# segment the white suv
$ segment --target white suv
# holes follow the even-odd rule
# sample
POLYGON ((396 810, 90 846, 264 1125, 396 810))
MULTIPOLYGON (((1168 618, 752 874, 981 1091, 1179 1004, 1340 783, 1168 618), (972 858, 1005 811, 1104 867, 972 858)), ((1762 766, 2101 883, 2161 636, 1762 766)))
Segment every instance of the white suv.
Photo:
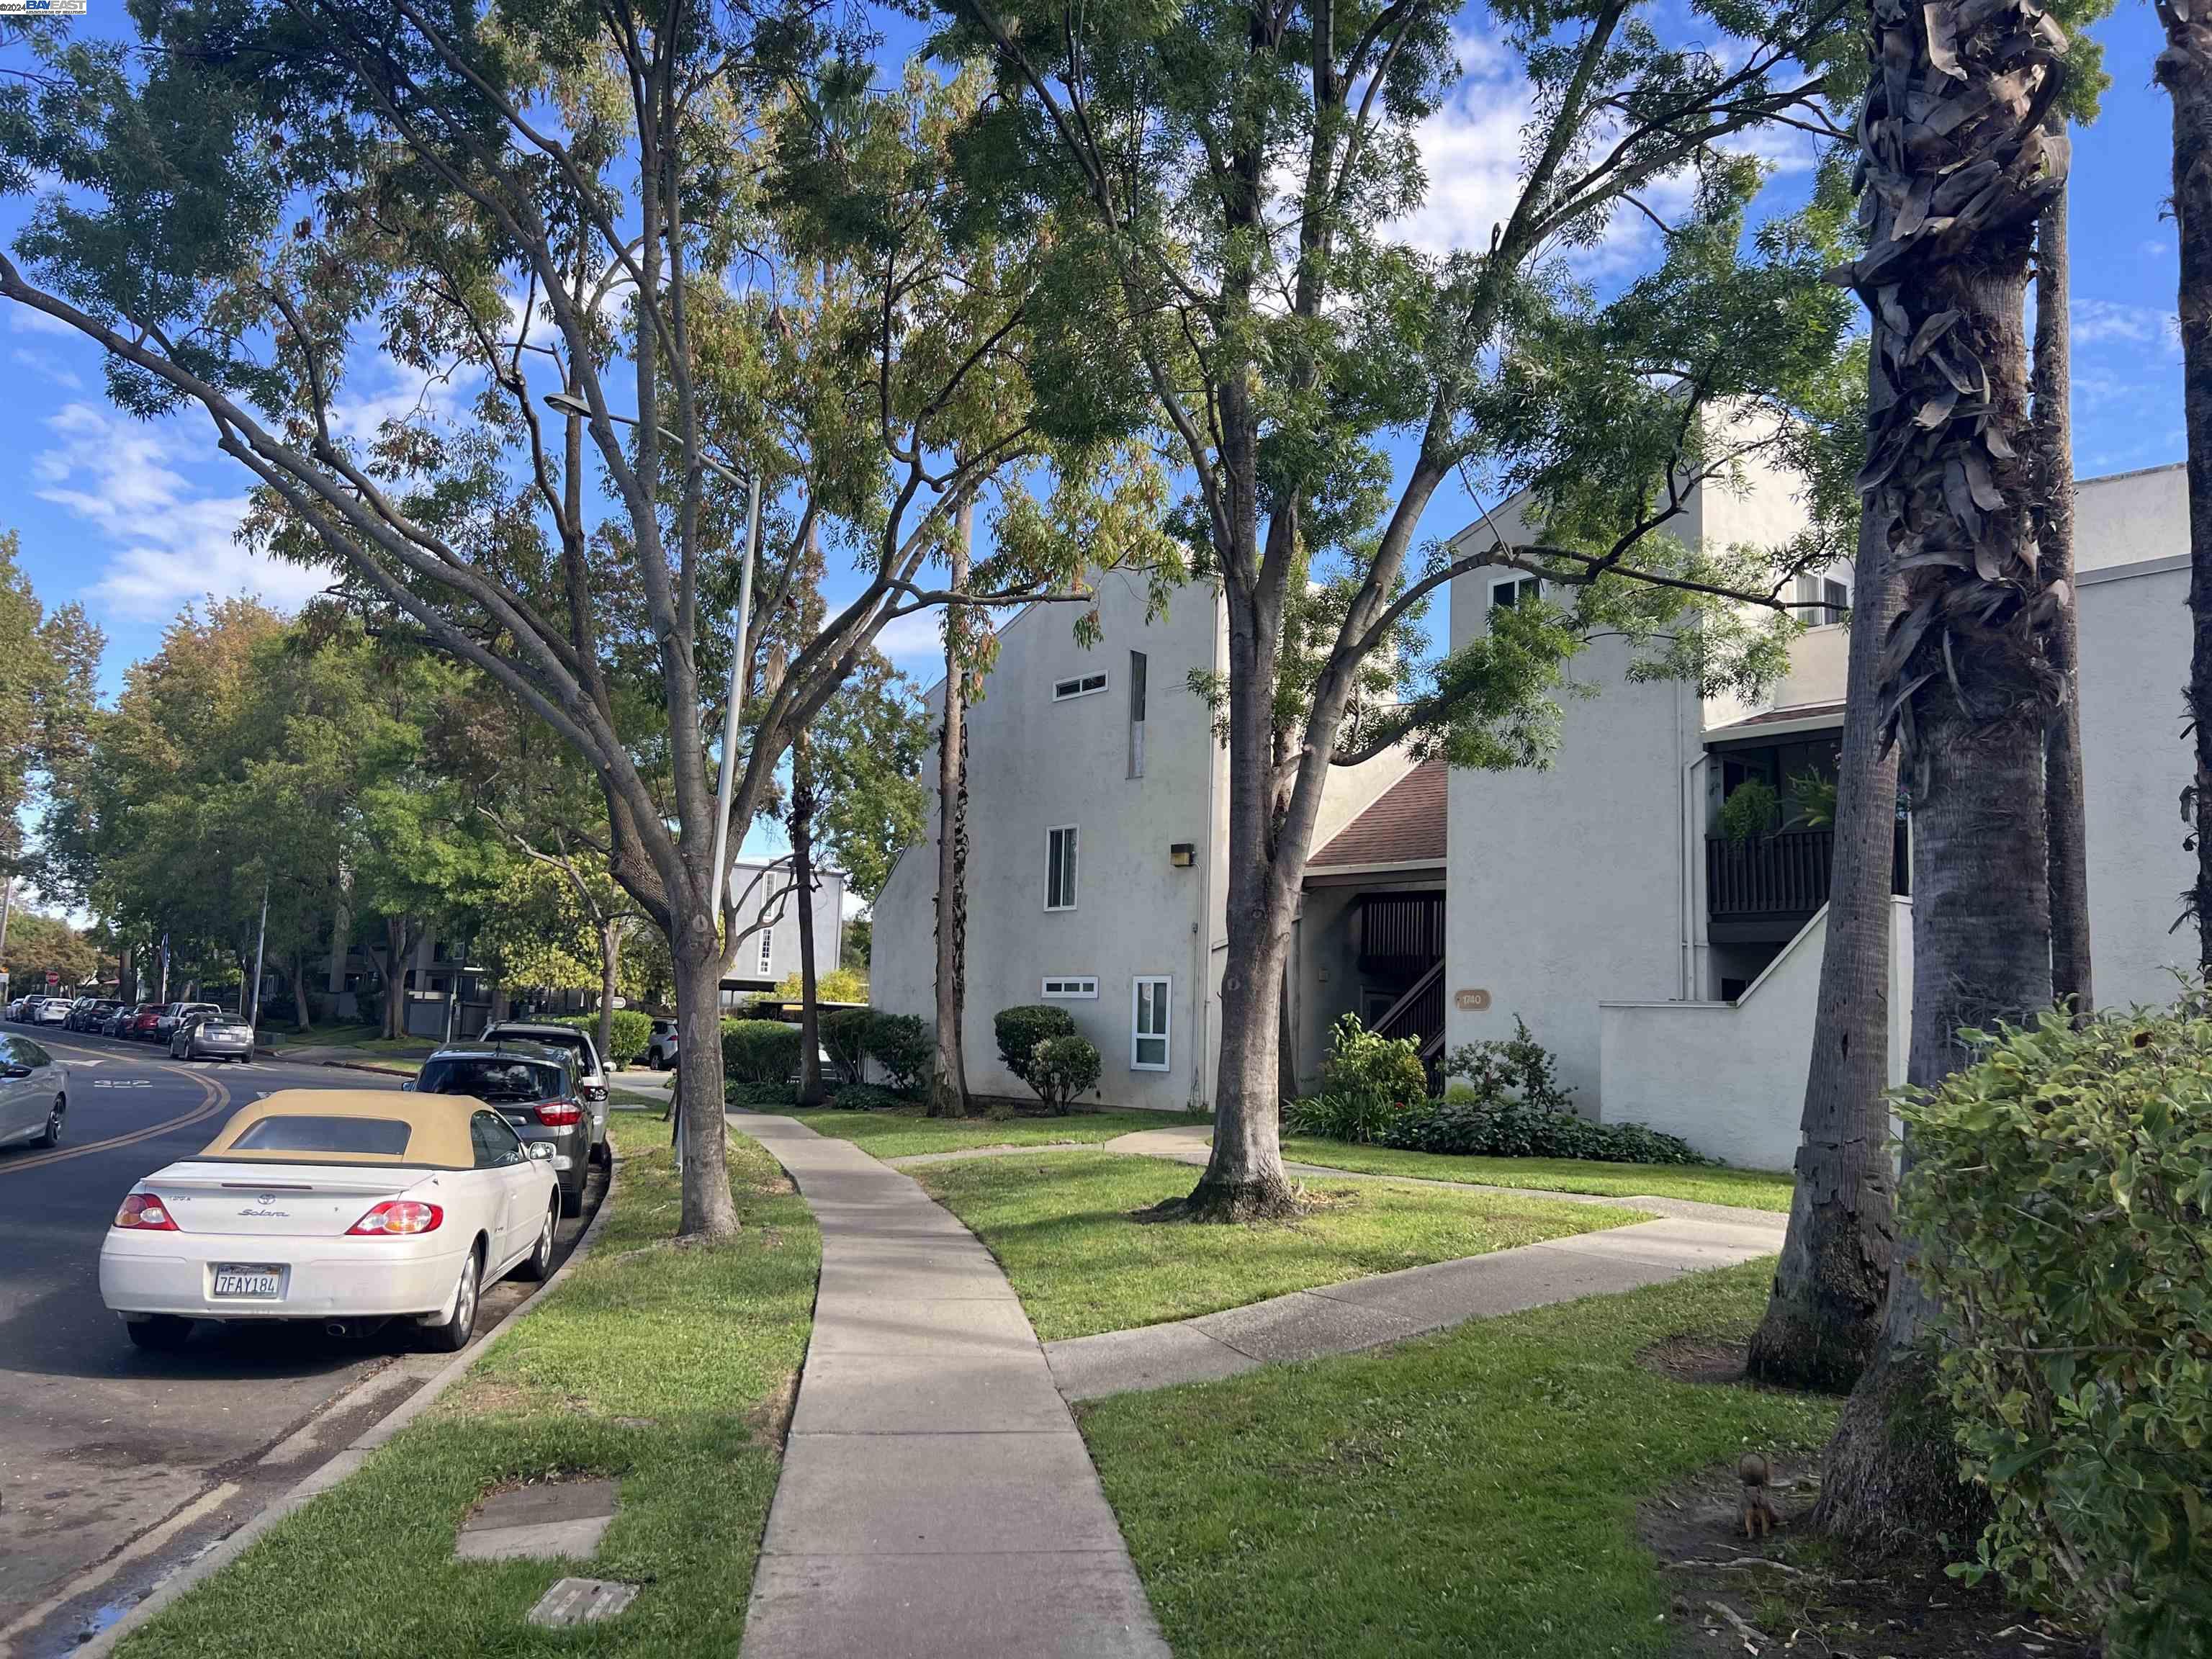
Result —
POLYGON ((678 1022, 672 1018, 655 1018, 652 1021, 651 1032, 646 1052, 646 1060, 648 1066, 657 1069, 673 1069, 677 1062, 678 1050, 678 1022))
POLYGON ((606 1146, 610 1081, 591 1036, 578 1027, 558 1023, 508 1020, 489 1024, 481 1035, 482 1042, 495 1044, 502 1041, 522 1041, 558 1051, 571 1060, 576 1091, 593 1115, 592 1148, 595 1154, 606 1146))

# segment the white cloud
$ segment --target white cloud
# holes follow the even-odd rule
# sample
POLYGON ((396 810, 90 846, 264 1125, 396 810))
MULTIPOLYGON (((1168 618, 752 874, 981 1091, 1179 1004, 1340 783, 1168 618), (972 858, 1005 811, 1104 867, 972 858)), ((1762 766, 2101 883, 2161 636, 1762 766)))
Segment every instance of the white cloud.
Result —
POLYGON ((2138 252, 2145 258, 2154 259, 2162 258, 2172 252, 2172 244, 2162 239, 2149 239, 2138 243, 2138 252))
POLYGON ((60 441, 33 460, 37 496, 82 519, 111 549, 104 574, 88 591, 94 604, 131 619, 162 620, 186 601, 205 595, 254 594, 279 607, 295 605, 329 585, 327 574, 270 561, 237 541, 235 532, 246 509, 246 497, 204 491, 177 469, 194 452, 172 428, 143 423, 94 404, 74 401, 46 422, 60 441))
POLYGON ((2178 314, 2147 307, 2076 297, 2071 305, 2071 335, 2076 345, 2117 345, 2158 348, 2176 354, 2180 347, 2178 314))
POLYGON ((877 635, 874 646, 900 670, 911 673, 924 673, 933 679, 932 665, 941 664, 944 648, 939 611, 934 608, 894 618, 877 635))
POLYGON ((1462 40, 1460 58, 1472 70, 1438 111, 1421 124, 1415 135, 1429 188, 1422 205, 1395 228, 1416 249, 1439 256, 1456 249, 1486 247, 1492 227, 1509 216, 1518 196, 1522 130, 1532 112, 1526 83, 1498 73, 1507 65, 1495 47, 1462 40))
POLYGON ((17 347, 10 355, 14 362, 69 390, 80 391, 83 389, 83 382, 81 377, 49 352, 17 347))
POLYGON ((72 325, 21 302, 13 302, 7 306, 11 331, 85 337, 72 325))

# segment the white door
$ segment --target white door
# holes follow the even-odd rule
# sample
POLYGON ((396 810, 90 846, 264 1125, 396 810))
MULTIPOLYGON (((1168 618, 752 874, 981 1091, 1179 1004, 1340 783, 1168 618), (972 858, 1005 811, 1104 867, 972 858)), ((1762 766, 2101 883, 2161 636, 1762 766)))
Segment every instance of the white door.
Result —
POLYGON ((502 1265, 517 1246, 519 1188, 518 1164, 526 1174, 527 1160, 520 1140, 509 1126, 495 1112, 479 1111, 471 1116, 471 1132, 478 1178, 490 1212, 491 1245, 488 1255, 487 1278, 502 1265))

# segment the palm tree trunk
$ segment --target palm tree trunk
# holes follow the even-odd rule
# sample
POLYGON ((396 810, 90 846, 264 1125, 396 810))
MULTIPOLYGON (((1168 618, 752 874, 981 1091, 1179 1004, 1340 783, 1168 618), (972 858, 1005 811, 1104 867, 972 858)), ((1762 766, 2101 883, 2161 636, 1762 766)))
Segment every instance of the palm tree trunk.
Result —
MULTIPOLYGON (((2055 600, 2042 586, 2030 522, 2025 299, 2036 219, 2064 177, 2064 155, 2041 125, 2063 69, 2064 35, 2027 0, 1972 9, 1955 0, 1874 0, 1871 83, 1859 118, 1870 240, 1850 274, 1871 313, 1868 465, 1862 477, 1870 514, 1897 561, 1901 612, 1881 662, 1885 709, 1892 710, 1913 799, 1914 1000, 1908 1081, 1930 1088, 1971 1057, 1960 1030, 2027 1017, 2048 1006, 2052 981, 2042 743, 2058 683, 2042 647, 2055 600)), ((1846 1540, 1924 1547, 1940 1534, 1968 1535, 1987 1500, 1959 1480, 1956 1446, 1929 1368, 1937 1312, 1914 1273, 1909 1233, 1897 1249, 1881 1344, 1845 1406, 1827 1453, 1815 1526, 1846 1540)))
POLYGON ((825 1097, 820 1064, 816 944, 813 915, 814 883, 811 852, 811 819, 814 809, 814 785, 807 735, 801 730, 793 743, 793 779, 789 818, 800 957, 801 991, 799 1073, 797 1103, 802 1107, 818 1106, 825 1097))
POLYGON ((1877 1347, 1893 1254, 1894 1195, 1888 1133, 1889 1003, 1897 766, 1894 750, 1882 742, 1879 659, 1898 605, 1884 529, 1870 509, 1862 515, 1850 621, 1844 719, 1835 811, 1833 866, 1791 1217, 1765 1314, 1750 1344, 1746 1369, 1753 1377, 1773 1384, 1845 1391, 1856 1382, 1877 1347))
POLYGON ((2179 243, 2179 312, 2184 360, 2184 386, 2190 505, 2191 572, 2188 599, 2192 622, 2192 653, 2186 702, 2194 734, 2195 773, 2189 797, 2198 869, 2188 904, 2198 928, 2201 964, 2212 973, 2212 19, 2172 0, 2159 0, 2157 9, 2168 40, 2155 65, 2156 77, 2170 94, 2173 106, 2172 203, 2179 243))
MULTIPOLYGON (((2033 349, 2035 453, 2039 474, 2035 520, 2041 580, 2045 591, 2069 595, 2048 624, 2045 648, 2062 684, 2045 736, 2045 789, 2054 996, 2083 1021, 2094 1011, 2086 863, 2086 800, 2078 702, 2078 608, 2073 601, 2075 506, 2070 415, 2070 267, 2068 196, 2063 189, 2045 210, 2037 231, 2036 273, 2037 319, 2033 349)), ((2064 122, 2054 113, 2046 125, 2054 137, 2064 138, 2064 122)))
MULTIPOLYGON (((945 612, 946 639, 939 759, 939 825, 935 936, 935 1055, 927 1111, 930 1116, 964 1117, 970 1112, 962 1035, 964 999, 965 871, 967 844, 967 738, 964 720, 965 654, 960 647, 968 619, 957 606, 945 612)), ((968 586, 973 523, 973 504, 961 506, 950 548, 951 592, 963 592, 968 586)))

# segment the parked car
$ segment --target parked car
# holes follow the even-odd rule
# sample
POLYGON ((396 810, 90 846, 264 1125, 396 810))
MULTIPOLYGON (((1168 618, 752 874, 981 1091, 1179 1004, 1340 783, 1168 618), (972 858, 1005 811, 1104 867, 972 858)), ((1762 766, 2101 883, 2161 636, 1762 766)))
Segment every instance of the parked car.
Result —
POLYGON ((63 1026, 68 1017, 71 1005, 69 1000, 60 998, 47 998, 40 1002, 34 1023, 42 1025, 63 1026))
POLYGON ((4 1012, 4 1018, 11 1023, 22 1019, 24 1006, 30 1000, 27 997, 13 999, 8 1004, 4 1012))
POLYGON ((40 1146, 55 1146, 61 1139, 67 1108, 68 1068, 33 1040, 21 1036, 0 1036, 0 1146, 27 1141, 40 1146))
POLYGON ((195 1014, 210 1015, 223 1012, 218 1005, 207 1002, 180 1001, 168 1005, 158 1013, 153 1030, 154 1040, 165 1044, 171 1040, 179 1024, 186 1018, 195 1014))
POLYGON ((499 1021, 486 1027, 480 1040, 489 1042, 525 1042, 561 1052, 568 1058, 570 1074, 593 1116, 593 1144, 595 1155, 604 1151, 606 1143, 610 1082, 592 1037, 577 1027, 552 1022, 499 1021))
POLYGON ((567 1053, 514 1040, 460 1045, 440 1050, 425 1062, 416 1081, 402 1087, 426 1094, 467 1096, 492 1106, 526 1143, 550 1145, 566 1215, 580 1212, 590 1164, 599 1151, 599 1125, 580 1093, 567 1053))
POLYGON ((68 1000, 64 1017, 63 1024, 64 1030, 73 1031, 78 1029, 81 1016, 94 999, 88 996, 80 996, 68 1000))
POLYGON ((88 1033, 95 1033, 102 1030, 106 1021, 120 1005, 114 999, 90 999, 80 1008, 73 1009, 70 1029, 88 1033))
POLYGON ((123 1001, 116 1006, 98 1028, 98 1034, 113 1036, 127 1036, 130 1024, 146 1005, 123 1001))
POLYGON ((218 1011, 213 1013, 196 1012, 179 1018, 168 1046, 172 1058, 252 1060, 254 1044, 254 1027, 239 1015, 218 1011))
POLYGON ((140 1005, 127 1024, 118 1030, 118 1035, 134 1040, 155 1041, 155 1029, 159 1019, 170 1005, 149 1003, 140 1005))
POLYGON ((140 1348, 173 1349, 188 1338, 192 1320, 312 1319, 352 1331, 399 1318, 419 1322, 434 1347, 460 1349, 472 1334, 482 1289, 515 1268, 535 1279, 550 1273, 559 1203, 550 1155, 527 1148, 499 1114, 474 1100, 381 1091, 285 1090, 243 1107, 200 1155, 170 1164, 138 1183, 124 1200, 100 1251, 101 1297, 140 1348))
POLYGON ((675 1019, 655 1018, 652 1021, 651 1032, 646 1051, 646 1062, 648 1066, 659 1069, 672 1069, 676 1066, 678 1049, 678 1023, 675 1019))

